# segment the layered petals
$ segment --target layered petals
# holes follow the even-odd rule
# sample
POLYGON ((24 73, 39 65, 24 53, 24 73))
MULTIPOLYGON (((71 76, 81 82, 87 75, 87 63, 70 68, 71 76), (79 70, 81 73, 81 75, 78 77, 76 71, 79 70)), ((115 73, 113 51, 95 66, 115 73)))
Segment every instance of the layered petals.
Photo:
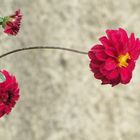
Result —
POLYGON ((93 48, 89 51, 88 55, 90 59, 90 68, 91 70, 94 74, 95 78, 100 79, 102 82, 102 84, 110 84, 113 86, 114 86, 120 83, 125 84, 129 83, 132 77, 132 73, 135 67, 136 60, 137 60, 140 54, 140 42, 138 38, 135 38, 134 33, 130 33, 130 38, 127 33, 124 29, 120 28, 116 30, 107 30, 106 32, 107 36, 100 37, 99 41, 100 39, 101 44, 96 45, 92 47, 93 48))
POLYGON ((9 74, 6 70, 1 70, 3 71, 0 71, 3 75, 5 78, 6 79, 2 82, 0 82, 0 117, 4 116, 2 115, 8 114, 10 113, 12 109, 15 105, 19 98, 19 87, 17 82, 15 76, 9 74))
POLYGON ((4 28, 4 32, 9 35, 17 35, 17 34, 19 31, 21 25, 22 15, 20 11, 21 10, 19 10, 15 11, 15 13, 13 15, 7 16, 3 18, 2 27, 4 28))

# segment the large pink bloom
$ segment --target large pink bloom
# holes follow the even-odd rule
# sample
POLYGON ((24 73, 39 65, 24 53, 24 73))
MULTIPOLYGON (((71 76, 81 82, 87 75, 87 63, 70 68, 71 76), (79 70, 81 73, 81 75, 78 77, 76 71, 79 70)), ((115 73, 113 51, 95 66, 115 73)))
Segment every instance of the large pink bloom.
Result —
POLYGON ((127 32, 123 29, 119 28, 118 30, 107 30, 106 32, 107 36, 104 36, 99 39, 101 43, 101 44, 94 45, 89 52, 88 55, 91 61, 90 62, 90 66, 91 70, 94 74, 95 78, 100 79, 102 82, 102 84, 110 84, 113 86, 114 86, 120 83, 125 84, 129 83, 132 77, 132 72, 134 69, 136 60, 137 60, 140 54, 140 42, 138 38, 135 38, 134 33, 131 33, 130 37, 128 37, 127 32))
POLYGON ((15 11, 15 13, 13 15, 5 17, 4 20, 3 24, 4 32, 9 35, 17 35, 17 34, 19 31, 21 23, 22 18, 22 14, 21 14, 20 10, 19 10, 15 11))
POLYGON ((3 75, 5 77, 5 81, 0 83, 0 117, 1 117, 6 114, 9 114, 14 106, 15 106, 16 102, 19 98, 19 89, 18 84, 16 80, 15 76, 10 75, 6 70, 2 70, 4 71, 0 71, 3 75))

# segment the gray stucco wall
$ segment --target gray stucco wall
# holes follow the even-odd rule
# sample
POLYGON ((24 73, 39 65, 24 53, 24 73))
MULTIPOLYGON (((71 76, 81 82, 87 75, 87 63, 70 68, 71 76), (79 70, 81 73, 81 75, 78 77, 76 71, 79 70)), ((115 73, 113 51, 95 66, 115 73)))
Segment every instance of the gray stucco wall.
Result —
MULTIPOLYGON (((0 119, 0 140, 139 140, 140 138, 140 61, 138 61, 131 83, 128 86, 120 85, 113 88, 109 86, 101 86, 99 81, 94 79, 92 74, 89 69, 89 61, 87 56, 68 52, 50 50, 46 51, 38 51, 34 50, 13 55, 0 59, 0 69, 6 69, 12 73, 15 74, 20 84, 20 89, 21 98, 17 105, 13 110, 10 116, 0 119)), ((13 49, 38 45, 52 45, 72 48, 87 51, 90 49, 93 44, 97 42, 99 37, 104 34, 104 31, 108 28, 115 28, 122 27, 128 30, 128 32, 135 32, 137 36, 140 36, 140 0, 115 0, 117 1, 109 0, 0 0, 0 14, 5 15, 9 14, 17 8, 21 8, 24 18, 20 32, 17 37, 9 37, 0 33, 0 54, 13 49)))

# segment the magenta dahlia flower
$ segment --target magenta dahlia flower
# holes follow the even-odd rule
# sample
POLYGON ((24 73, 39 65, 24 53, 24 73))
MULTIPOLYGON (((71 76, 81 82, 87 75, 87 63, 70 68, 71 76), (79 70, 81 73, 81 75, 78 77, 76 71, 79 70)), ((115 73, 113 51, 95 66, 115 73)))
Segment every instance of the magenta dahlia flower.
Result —
POLYGON ((14 106, 15 106, 16 102, 19 98, 19 89, 18 84, 16 80, 15 76, 10 75, 6 70, 1 70, 3 71, 0 71, 2 78, 0 79, 5 79, 1 82, 0 83, 0 117, 1 117, 6 114, 9 114, 14 106))
POLYGON ((21 14, 20 10, 19 10, 15 11, 15 13, 13 15, 7 16, 3 18, 2 27, 4 28, 4 32, 9 35, 17 35, 17 34, 19 31, 21 23, 22 18, 22 14, 21 14))
POLYGON ((94 45, 88 53, 88 55, 91 61, 90 62, 90 68, 92 72, 93 72, 96 79, 100 79, 102 82, 102 84, 110 84, 113 86, 114 86, 120 83, 125 84, 129 83, 132 77, 132 73, 135 67, 136 60, 137 60, 140 54, 140 42, 138 38, 135 38, 134 33, 131 33, 130 37, 128 37, 127 32, 123 29, 119 28, 118 30, 107 30, 106 32, 107 36, 104 36, 99 39, 101 43, 101 44, 94 45))

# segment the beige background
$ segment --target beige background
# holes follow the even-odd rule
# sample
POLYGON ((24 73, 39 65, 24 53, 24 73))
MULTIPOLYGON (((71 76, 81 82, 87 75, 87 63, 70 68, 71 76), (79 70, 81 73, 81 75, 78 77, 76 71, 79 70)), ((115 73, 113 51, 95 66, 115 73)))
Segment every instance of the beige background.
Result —
MULTIPOLYGON (((131 83, 125 86, 124 85, 120 85, 113 88, 109 86, 101 86, 99 81, 94 79, 92 74, 89 69, 89 61, 87 56, 68 52, 50 50, 44 51, 38 51, 34 50, 13 55, 0 59, 0 69, 6 69, 12 73, 15 74, 20 84, 20 92, 21 98, 17 105, 9 116, 0 119, 0 140, 139 140, 140 138, 140 60, 137 64, 131 83)), ((5 15, 9 14, 17 8, 21 8, 24 18, 20 32, 17 37, 9 37, 0 33, 0 54, 14 49, 19 48, 37 45, 52 45, 72 48, 87 51, 90 49, 93 44, 97 42, 99 37, 104 34, 104 31, 108 28, 115 28, 122 27, 126 29, 130 32, 135 32, 137 36, 140 36, 140 0, 64 0, 0 0, 0 14, 5 15)))

